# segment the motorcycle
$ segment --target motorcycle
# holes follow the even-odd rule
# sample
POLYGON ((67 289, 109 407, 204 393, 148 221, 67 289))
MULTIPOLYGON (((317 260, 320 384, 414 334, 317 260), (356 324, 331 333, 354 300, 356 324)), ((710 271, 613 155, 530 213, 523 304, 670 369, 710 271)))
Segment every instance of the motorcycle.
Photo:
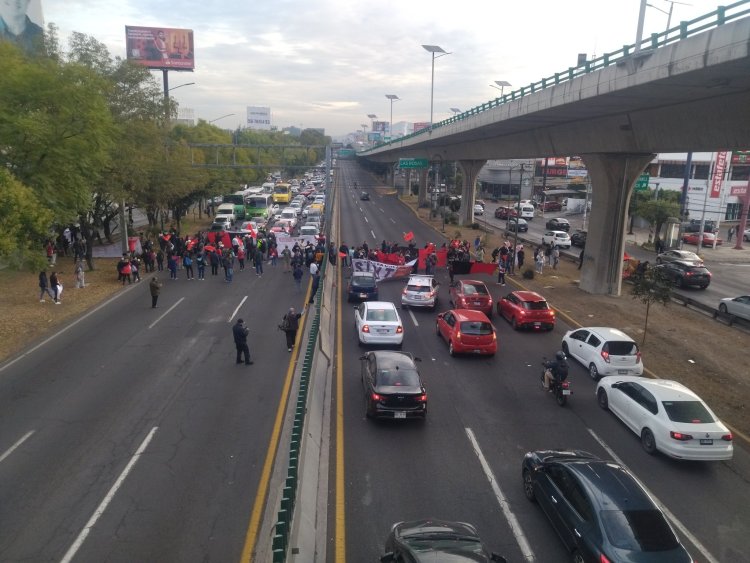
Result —
MULTIPOLYGON (((567 380, 560 382, 554 376, 550 381, 550 387, 549 392, 553 394, 558 405, 562 407, 566 405, 568 397, 573 394, 570 386, 570 382, 567 380)), ((547 362, 545 359, 542 363, 541 383, 544 390, 549 391, 544 389, 544 374, 547 369, 547 362)))

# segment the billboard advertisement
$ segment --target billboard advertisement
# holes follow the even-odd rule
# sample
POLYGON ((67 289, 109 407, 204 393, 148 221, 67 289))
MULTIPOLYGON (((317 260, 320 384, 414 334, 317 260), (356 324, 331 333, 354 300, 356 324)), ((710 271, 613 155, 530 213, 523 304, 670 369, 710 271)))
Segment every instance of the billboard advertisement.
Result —
POLYGON ((373 121, 372 124, 372 131, 375 132, 379 132, 384 133, 388 131, 389 127, 389 122, 383 121, 373 121))
POLYGON ((416 122, 414 123, 413 124, 413 132, 415 133, 421 130, 427 129, 431 126, 429 122, 416 122))
POLYGON ((724 180, 724 176, 727 166, 728 155, 729 155, 728 151, 721 151, 717 153, 713 175, 711 182, 711 187, 710 198, 717 198, 720 196, 722 184, 724 180))
POLYGON ((126 47, 127 59, 137 64, 156 69, 194 70, 194 43, 192 30, 157 27, 126 26, 126 47))
POLYGON ((270 107, 258 106, 247 106, 247 127, 254 130, 271 130, 271 112, 270 107))
POLYGON ((6 1, 0 2, 0 40, 8 40, 13 42, 23 49, 29 51, 36 51, 43 43, 43 32, 44 24, 42 16, 41 0, 21 1, 10 2, 6 1))

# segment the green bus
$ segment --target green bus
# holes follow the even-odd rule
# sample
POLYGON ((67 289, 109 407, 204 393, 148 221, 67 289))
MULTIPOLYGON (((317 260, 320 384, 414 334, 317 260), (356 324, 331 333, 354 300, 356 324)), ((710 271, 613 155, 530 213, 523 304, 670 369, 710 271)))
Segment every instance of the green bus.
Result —
POLYGON ((244 220, 246 216, 246 208, 244 198, 242 192, 235 192, 237 193, 222 196, 222 203, 230 203, 234 205, 234 214, 237 220, 244 220))
POLYGON ((273 205, 273 196, 270 194, 256 194, 245 197, 245 205, 246 217, 249 219, 260 219, 267 222, 270 218, 271 209, 273 205))

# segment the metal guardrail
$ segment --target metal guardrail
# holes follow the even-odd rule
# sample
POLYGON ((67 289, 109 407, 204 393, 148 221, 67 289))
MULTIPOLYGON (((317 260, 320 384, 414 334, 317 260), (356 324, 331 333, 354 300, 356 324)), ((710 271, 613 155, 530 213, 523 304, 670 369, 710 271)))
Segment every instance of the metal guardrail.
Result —
POLYGON ((433 130, 452 124, 526 96, 608 67, 633 56, 640 46, 640 53, 668 45, 750 15, 750 0, 740 0, 727 6, 720 6, 715 10, 692 20, 680 22, 677 26, 643 39, 640 44, 625 45, 620 49, 587 62, 577 67, 569 67, 566 71, 560 72, 508 93, 444 120, 433 124, 428 128, 377 145, 357 154, 365 154, 371 150, 390 146, 401 141, 426 134, 433 130))

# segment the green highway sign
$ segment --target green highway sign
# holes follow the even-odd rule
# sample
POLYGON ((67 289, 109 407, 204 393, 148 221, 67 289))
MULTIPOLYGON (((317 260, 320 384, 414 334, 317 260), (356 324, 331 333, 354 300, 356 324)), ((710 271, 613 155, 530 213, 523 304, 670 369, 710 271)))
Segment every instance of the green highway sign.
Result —
POLYGON ((649 174, 641 174, 635 183, 635 191, 647 191, 649 187, 649 182, 650 178, 649 174))
POLYGON ((425 169, 429 167, 428 159, 424 158, 399 158, 399 169, 425 169))

